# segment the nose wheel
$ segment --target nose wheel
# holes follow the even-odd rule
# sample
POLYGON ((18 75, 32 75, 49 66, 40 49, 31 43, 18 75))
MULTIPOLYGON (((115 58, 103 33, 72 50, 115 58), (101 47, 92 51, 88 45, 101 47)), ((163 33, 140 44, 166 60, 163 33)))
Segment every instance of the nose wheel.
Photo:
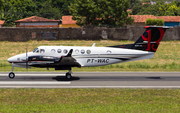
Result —
MULTIPOLYGON (((12 71, 9 73, 9 75, 8 75, 10 79, 13 79, 15 77, 15 74, 13 73, 13 69, 14 69, 13 65, 12 65, 12 69, 11 69, 12 71)), ((12 63, 13 64, 13 63, 12 63)))
POLYGON ((12 72, 9 73, 9 78, 13 79, 15 76, 16 75, 12 72))

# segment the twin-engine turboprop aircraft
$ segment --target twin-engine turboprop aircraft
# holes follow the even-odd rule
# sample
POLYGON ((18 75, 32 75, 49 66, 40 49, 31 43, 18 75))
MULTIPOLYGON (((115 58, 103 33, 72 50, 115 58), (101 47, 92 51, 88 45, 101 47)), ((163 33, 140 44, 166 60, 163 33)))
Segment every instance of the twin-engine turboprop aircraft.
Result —
POLYGON ((51 68, 55 68, 55 70, 68 70, 70 71, 66 73, 66 79, 70 79, 72 78, 71 73, 71 68, 74 67, 87 67, 98 66, 102 66, 110 64, 119 63, 138 60, 152 58, 154 55, 165 32, 168 27, 154 26, 148 26, 147 25, 146 30, 134 44, 120 45, 104 47, 95 47, 95 44, 92 45, 92 47, 88 47, 66 46, 40 46, 35 49, 31 52, 20 54, 12 57, 8 59, 8 63, 12 63, 12 72, 9 73, 9 78, 13 78, 16 76, 13 72, 13 67, 17 67, 28 68, 32 67, 51 68))

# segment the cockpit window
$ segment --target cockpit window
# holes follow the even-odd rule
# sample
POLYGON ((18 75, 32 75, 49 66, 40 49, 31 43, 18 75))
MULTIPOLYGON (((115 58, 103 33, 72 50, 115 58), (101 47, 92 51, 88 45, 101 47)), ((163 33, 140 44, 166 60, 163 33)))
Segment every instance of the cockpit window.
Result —
POLYGON ((40 53, 44 53, 46 51, 44 49, 40 49, 40 53))
POLYGON ((39 53, 39 50, 36 50, 36 53, 39 53))
POLYGON ((39 53, 39 49, 37 48, 33 50, 33 53, 39 53))
POLYGON ((39 48, 37 48, 33 50, 33 54, 37 49, 39 48))

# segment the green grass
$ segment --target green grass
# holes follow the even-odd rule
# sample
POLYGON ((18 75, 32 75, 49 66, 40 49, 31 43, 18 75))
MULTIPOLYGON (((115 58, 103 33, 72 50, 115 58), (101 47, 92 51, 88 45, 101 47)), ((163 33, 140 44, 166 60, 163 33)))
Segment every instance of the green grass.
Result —
MULTIPOLYGON (((152 59, 148 59, 130 62, 110 65, 98 67, 74 68, 73 69, 74 72, 81 71, 180 71, 180 41, 162 41, 155 55, 152 59)), ((110 40, 104 41, 91 41, 81 40, 83 41, 77 40, 73 40, 69 41, 65 40, 60 40, 62 41, 39 41, 19 42, 13 42, 1 41, 0 44, 0 71, 10 71, 11 69, 11 65, 7 61, 8 58, 21 53, 25 53, 26 49, 27 46, 29 52, 30 51, 31 51, 37 47, 43 45, 61 45, 68 46, 66 45, 81 46, 90 46, 94 43, 96 43, 96 46, 109 46, 123 44, 135 43, 131 41, 114 41, 110 40)), ((29 71, 47 71, 46 69, 38 68, 33 68, 28 70, 29 71)), ((15 71, 26 71, 26 69, 20 68, 15 68, 15 71)), ((50 69, 50 71, 54 71, 54 69, 50 69)))
POLYGON ((44 112, 59 113, 115 113, 119 112, 140 113, 165 113, 169 112, 176 113, 180 112, 180 90, 162 89, 106 89, 0 89, 0 112, 5 113, 11 113, 9 112, 18 113, 25 113, 23 112, 29 113, 33 112, 34 113, 38 112, 46 113, 44 112))

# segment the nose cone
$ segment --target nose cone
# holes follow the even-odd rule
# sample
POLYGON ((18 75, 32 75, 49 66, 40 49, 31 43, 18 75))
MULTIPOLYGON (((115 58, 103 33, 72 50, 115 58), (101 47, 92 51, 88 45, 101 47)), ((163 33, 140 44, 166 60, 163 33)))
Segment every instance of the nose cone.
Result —
POLYGON ((7 60, 9 63, 16 62, 22 62, 21 59, 25 57, 26 57, 26 53, 22 53, 24 54, 21 54, 11 57, 7 60))
POLYGON ((14 56, 9 58, 7 61, 10 63, 16 63, 17 61, 17 63, 21 62, 21 63, 25 61, 27 58, 27 56, 30 56, 34 54, 32 52, 28 52, 26 56, 26 53, 20 54, 14 56))
POLYGON ((13 57, 10 57, 7 61, 10 63, 14 62, 13 61, 13 57))

